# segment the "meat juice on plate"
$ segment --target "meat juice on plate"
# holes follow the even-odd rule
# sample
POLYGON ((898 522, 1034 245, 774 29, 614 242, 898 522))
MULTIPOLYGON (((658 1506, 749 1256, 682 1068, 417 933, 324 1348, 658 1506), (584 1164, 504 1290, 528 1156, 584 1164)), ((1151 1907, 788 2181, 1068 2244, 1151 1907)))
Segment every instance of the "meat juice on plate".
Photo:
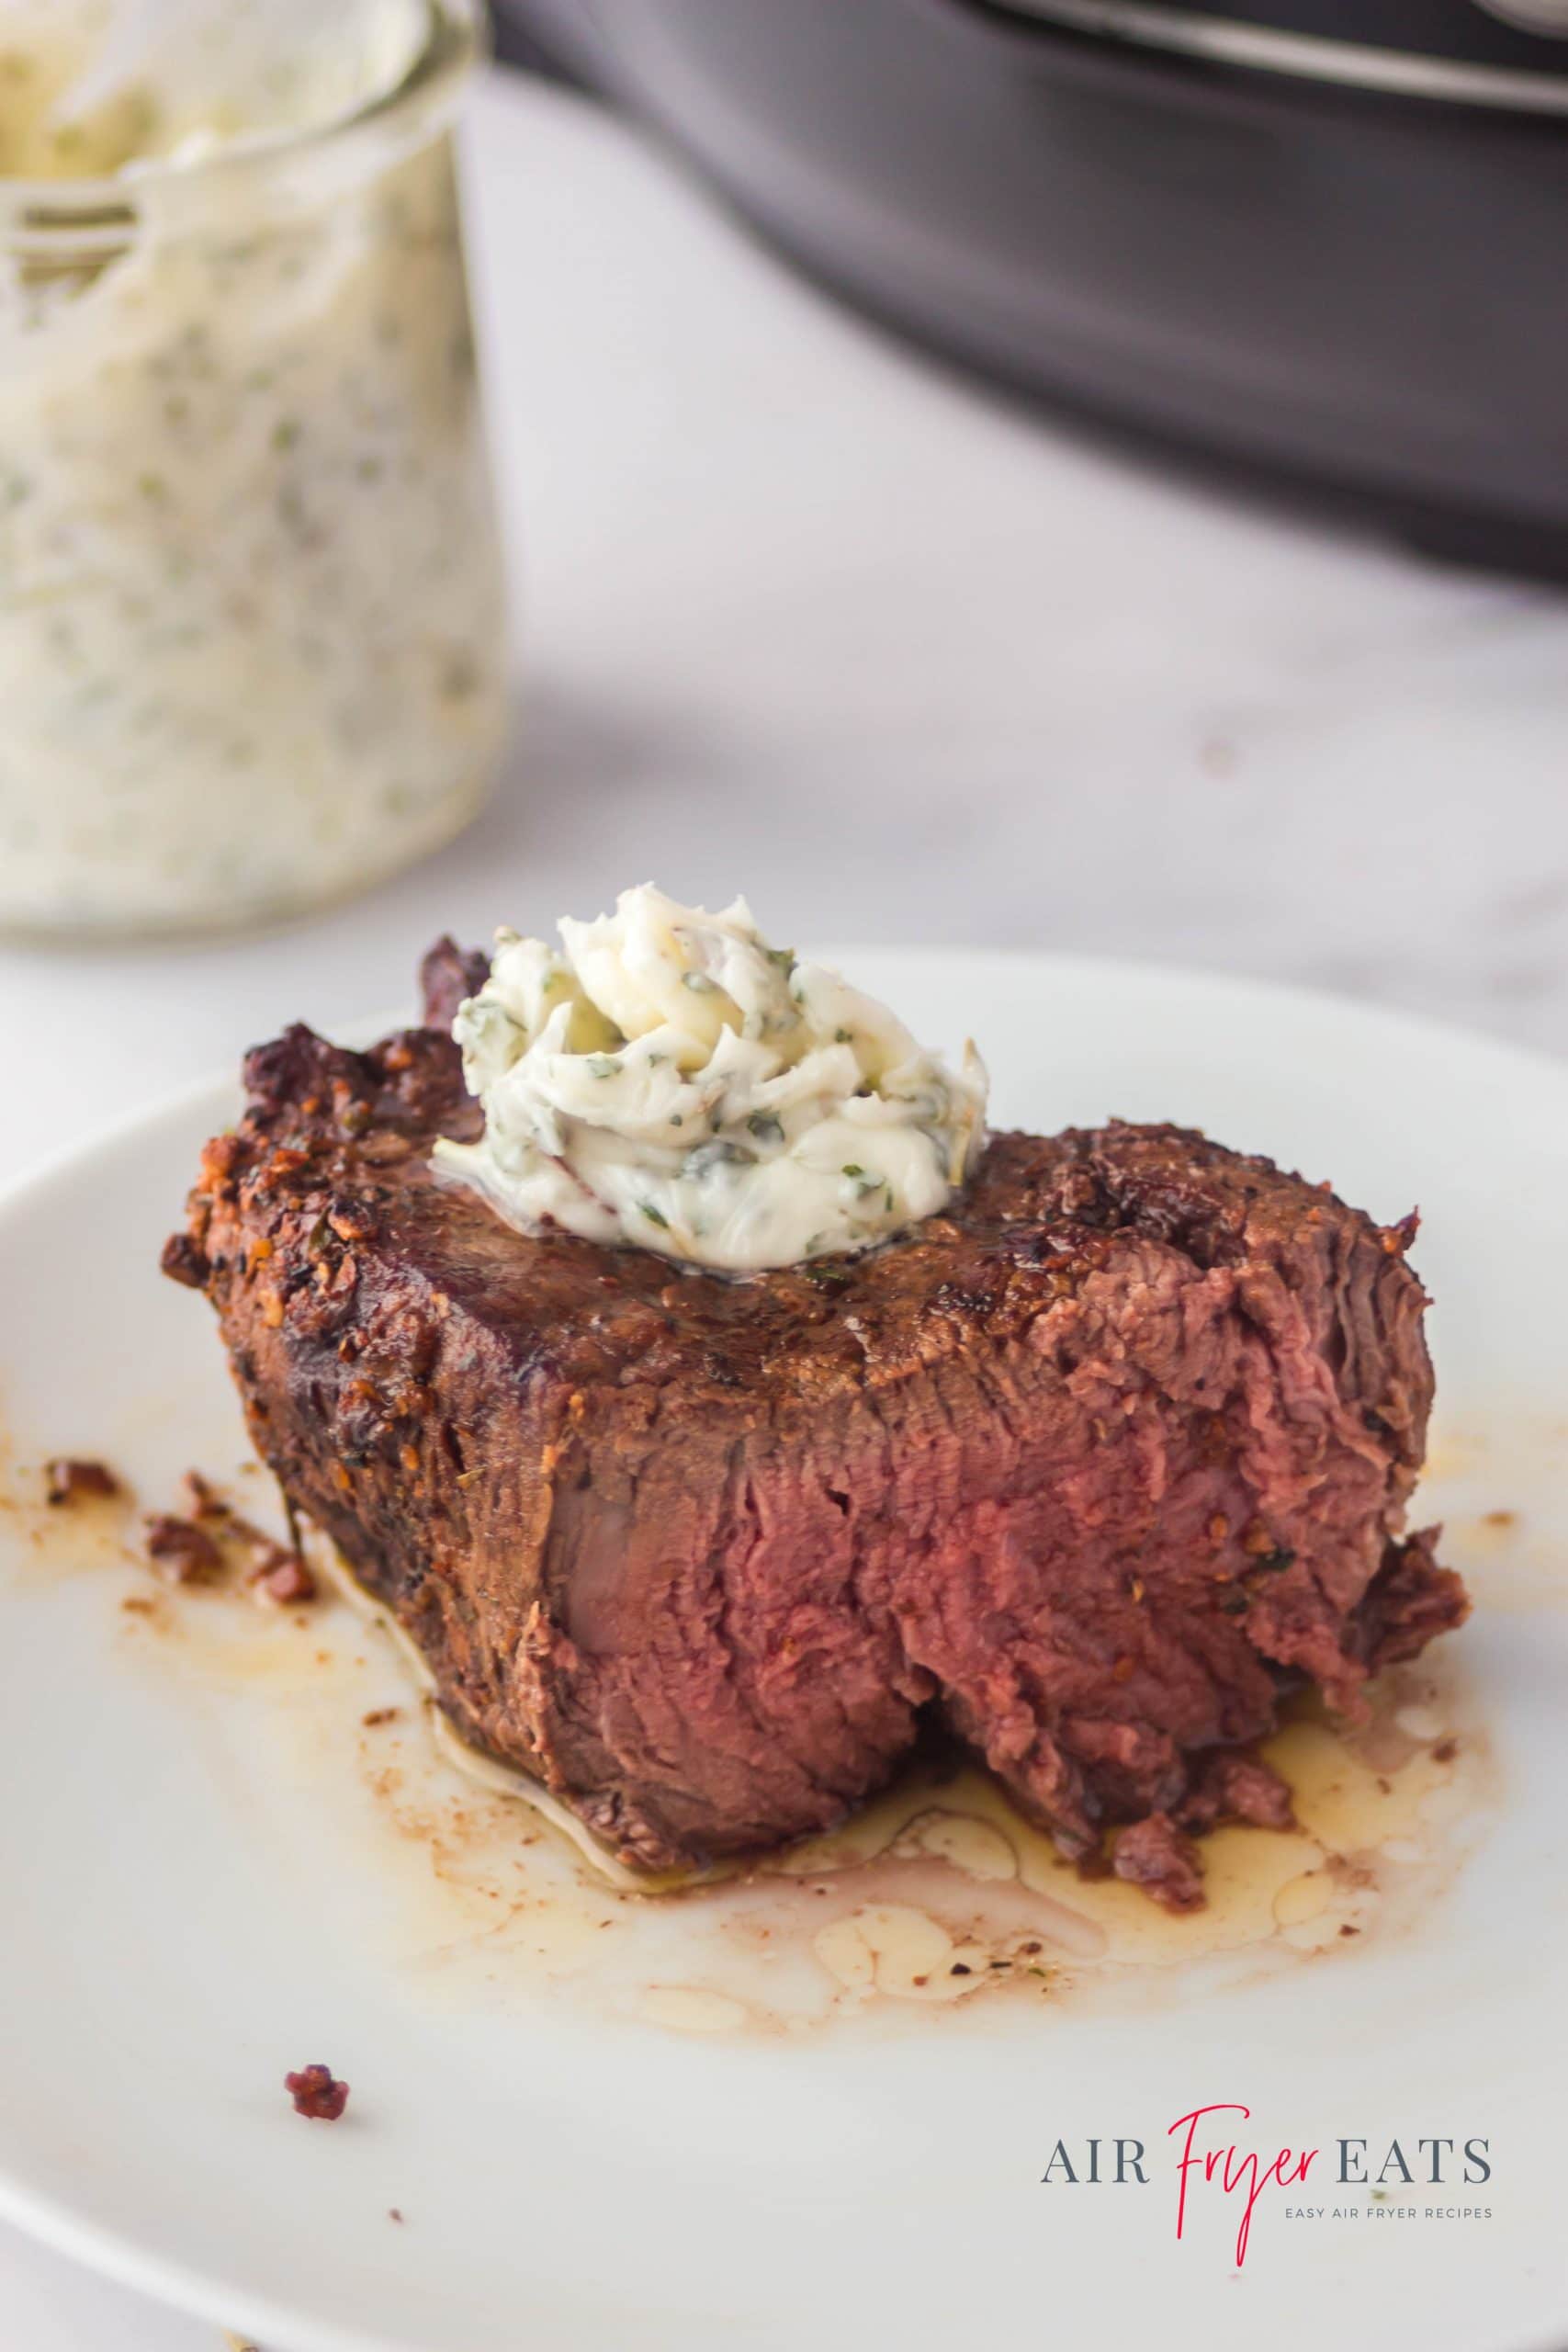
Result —
MULTIPOLYGON (((309 1544, 322 1596, 306 1608, 261 1607, 242 1577, 170 1589, 148 1573, 136 1498, 127 1493, 63 1510, 39 1504, 40 1468, 14 1464, 6 1475, 6 1518, 44 1577, 90 1566, 117 1611, 128 1659, 180 1689, 199 1711, 199 1739, 221 1741, 272 1813, 279 1864, 344 1917, 423 2002, 497 2007, 546 1997, 679 2034, 785 2033, 1027 2004, 1046 2021, 1089 2002, 1150 2003, 1226 1986, 1401 1931, 1422 1917, 1461 1862, 1489 1796, 1489 1756, 1450 1657, 1384 1675, 1369 1725, 1347 1733, 1304 1701, 1262 1752, 1292 1787, 1299 1826, 1292 1832, 1222 1826, 1204 1839, 1206 1909, 1182 1917, 1162 1911, 1135 1888, 1075 1870, 989 1777, 953 1758, 924 1758, 843 1826, 718 1879, 647 1883, 620 1869, 534 1783, 460 1747, 430 1701, 417 1655, 319 1541, 309 1544), (369 1929, 357 1896, 376 1887, 369 1929)), ((223 1488, 243 1511, 265 1513, 265 1483, 250 1464, 223 1488)))
POLYGON ((715 1879, 638 1885, 533 1783, 461 1748, 427 1696, 410 1697, 406 1657, 379 1611, 368 1642, 362 1611, 333 1600, 298 1625, 260 1623, 254 1606, 184 1594, 127 1627, 141 1653, 251 1703, 252 1730, 229 1718, 229 1736, 304 1741, 309 1785, 341 1789, 339 1879, 375 1854, 400 1877, 394 1961, 425 1999, 491 2007, 547 1996, 678 2033, 791 2032, 1019 2000, 1059 2010, 1086 2001, 1136 2004, 1169 1998, 1175 1969, 1189 1997, 1404 1928, 1422 1914, 1459 1865, 1487 1785, 1487 1757, 1450 1666, 1395 1669, 1379 1685, 1371 1724, 1348 1736, 1306 1705, 1262 1750, 1293 1789, 1298 1829, 1218 1828, 1204 1840, 1206 1908, 1175 1917, 1122 1882, 1082 1875, 984 1772, 947 1760, 916 1765, 843 1827, 715 1879))
POLYGON ((454 831, 483 797, 502 739, 506 697, 502 578, 470 328, 449 126, 479 34, 471 0, 347 0, 329 12, 294 1, 0 0, 0 925, 77 932, 175 929, 271 917, 340 894, 400 865, 454 831))

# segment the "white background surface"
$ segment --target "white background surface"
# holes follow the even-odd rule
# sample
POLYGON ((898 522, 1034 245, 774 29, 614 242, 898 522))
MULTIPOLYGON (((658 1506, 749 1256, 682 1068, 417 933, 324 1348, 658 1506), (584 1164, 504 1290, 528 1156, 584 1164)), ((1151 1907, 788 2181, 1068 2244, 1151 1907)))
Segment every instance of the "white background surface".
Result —
MULTIPOLYGON (((468 936, 599 910, 624 881, 649 878, 710 904, 744 886, 772 936, 942 940, 1080 947, 1291 978, 1421 1008, 1559 1049, 1568 1035, 1568 603, 1547 591, 1443 571, 1184 482, 1025 413, 863 328, 757 250, 669 166, 575 101, 510 84, 484 94, 471 147, 473 214, 497 448, 516 554, 525 684, 515 755, 491 814, 433 865, 321 922, 235 944, 98 954, 0 948, 7 1080, 0 1119, 0 1182, 303 1013, 325 1023, 405 997, 416 952, 441 927, 468 936)), ((0 2346, 35 2352, 216 2352, 211 2330, 151 2312, 0 2231, 0 2346)))

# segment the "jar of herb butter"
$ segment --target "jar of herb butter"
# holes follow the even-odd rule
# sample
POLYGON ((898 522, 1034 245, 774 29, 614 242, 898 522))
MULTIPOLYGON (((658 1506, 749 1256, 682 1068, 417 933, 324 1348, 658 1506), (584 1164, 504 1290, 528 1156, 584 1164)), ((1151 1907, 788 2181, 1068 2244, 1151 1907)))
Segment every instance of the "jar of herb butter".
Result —
POLYGON ((162 932, 272 920, 354 890, 429 851, 472 815, 493 776, 508 702, 503 586, 475 365, 452 146, 454 109, 480 43, 475 0, 0 0, 0 927, 36 932, 162 932))

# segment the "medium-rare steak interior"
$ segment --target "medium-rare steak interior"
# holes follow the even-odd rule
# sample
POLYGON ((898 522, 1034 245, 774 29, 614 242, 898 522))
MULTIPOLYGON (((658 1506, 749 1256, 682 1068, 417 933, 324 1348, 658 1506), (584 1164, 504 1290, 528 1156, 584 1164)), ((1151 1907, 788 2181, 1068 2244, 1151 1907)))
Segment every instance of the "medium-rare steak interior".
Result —
POLYGON ((1366 1676, 1463 1619, 1463 1587, 1404 1525, 1433 1392, 1407 1226, 1382 1229, 1328 1192, 1172 1125, 995 1137, 951 1208, 876 1250, 733 1280, 583 1238, 520 1237, 477 1195, 432 1173, 436 1137, 473 1138, 479 1120, 447 1024, 485 968, 444 942, 423 968, 434 1026, 400 1033, 360 1055, 297 1027, 249 1056, 243 1121, 210 1143, 166 1268, 212 1300, 260 1454, 423 1650, 458 1734, 556 1791, 626 1860, 651 1870, 743 1854, 829 1826, 890 1778, 930 1714, 946 1723, 1069 1855, 1088 1855, 1113 1825, 1112 1867, 1178 1908, 1202 1899, 1192 1834, 1225 1818, 1284 1824, 1290 1794, 1251 1751, 1289 1689, 1306 1682, 1354 1714, 1366 1676))

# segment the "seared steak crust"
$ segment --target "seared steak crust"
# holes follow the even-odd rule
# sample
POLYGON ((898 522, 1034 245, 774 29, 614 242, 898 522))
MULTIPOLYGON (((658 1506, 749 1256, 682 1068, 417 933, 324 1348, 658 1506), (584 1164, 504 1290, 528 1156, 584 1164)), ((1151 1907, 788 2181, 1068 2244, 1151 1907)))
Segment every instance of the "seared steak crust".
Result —
MULTIPOLYGON (((652 1868, 745 1852, 829 1824, 887 1778, 933 1705, 1069 1853, 1087 1852, 1107 1822, 1164 1822, 1126 1849, 1124 1874, 1190 1902, 1190 1853, 1176 1825, 1288 1817, 1288 1796, 1244 1749, 1272 1726, 1282 1689, 1308 1679, 1352 1713, 1366 1673, 1463 1618, 1463 1588, 1400 1529, 1423 1449, 1432 1384, 1406 1228, 1380 1229, 1327 1192, 1169 1125, 995 1137, 962 1204, 874 1255, 732 1282, 570 1238, 521 1239, 474 1196, 432 1177, 430 1142, 477 1126, 449 1037, 414 1029, 355 1055, 298 1027, 248 1057, 246 1117, 207 1148, 176 1272, 201 1279, 218 1312, 255 1443, 291 1498, 326 1532, 421 1646, 460 1734, 549 1784, 628 1860, 652 1868)), ((432 977, 445 999, 483 969, 445 945, 432 977)))

